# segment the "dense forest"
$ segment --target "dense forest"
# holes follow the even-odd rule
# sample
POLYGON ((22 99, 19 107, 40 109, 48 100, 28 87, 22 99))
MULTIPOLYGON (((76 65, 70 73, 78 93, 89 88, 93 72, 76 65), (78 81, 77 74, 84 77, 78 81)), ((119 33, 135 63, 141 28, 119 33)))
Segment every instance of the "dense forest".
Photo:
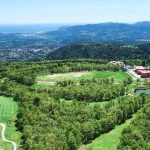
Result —
POLYGON ((85 43, 81 44, 76 44, 64 47, 57 50, 48 54, 47 57, 47 59, 69 59, 82 58, 101 59, 114 60, 118 60, 137 59, 141 59, 149 61, 150 59, 150 44, 138 45, 139 46, 129 45, 112 44, 94 43, 85 43))
POLYGON ((60 99, 63 98, 66 100, 70 100, 85 101, 90 102, 95 101, 99 102, 100 101, 105 101, 113 99, 118 97, 121 96, 125 95, 125 87, 123 84, 117 85, 114 84, 112 80, 106 79, 108 80, 100 80, 100 82, 88 82, 88 84, 84 84, 86 83, 82 81, 82 86, 81 84, 79 85, 75 84, 63 87, 59 87, 46 90, 44 89, 36 90, 38 93, 45 92, 51 96, 52 96, 56 99, 60 99))

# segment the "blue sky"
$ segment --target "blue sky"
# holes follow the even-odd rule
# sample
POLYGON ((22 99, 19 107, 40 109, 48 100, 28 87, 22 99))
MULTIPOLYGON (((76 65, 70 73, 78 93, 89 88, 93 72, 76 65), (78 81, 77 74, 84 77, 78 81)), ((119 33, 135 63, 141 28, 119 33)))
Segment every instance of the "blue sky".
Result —
POLYGON ((0 24, 25 24, 48 23, 91 23, 112 22, 128 22, 130 23, 140 21, 150 21, 150 0, 0 0, 0 24))

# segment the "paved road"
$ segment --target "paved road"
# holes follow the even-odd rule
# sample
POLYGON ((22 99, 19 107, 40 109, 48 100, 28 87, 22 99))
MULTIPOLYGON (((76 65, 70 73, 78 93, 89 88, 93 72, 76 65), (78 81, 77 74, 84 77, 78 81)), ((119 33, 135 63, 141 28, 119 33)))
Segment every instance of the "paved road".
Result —
POLYGON ((2 135, 2 140, 5 142, 9 143, 13 145, 13 150, 17 150, 17 144, 14 142, 6 139, 5 135, 6 125, 2 123, 0 123, 0 126, 2 127, 2 131, 1 135, 2 133, 1 137, 2 135))
POLYGON ((129 69, 127 70, 128 74, 130 74, 133 78, 135 80, 140 79, 142 77, 140 75, 136 74, 134 70, 133 69, 129 69))

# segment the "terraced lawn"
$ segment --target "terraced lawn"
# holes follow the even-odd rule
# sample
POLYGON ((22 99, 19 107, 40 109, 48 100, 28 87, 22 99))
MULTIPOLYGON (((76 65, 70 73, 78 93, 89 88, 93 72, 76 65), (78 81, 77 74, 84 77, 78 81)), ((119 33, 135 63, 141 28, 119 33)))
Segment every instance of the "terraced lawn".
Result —
MULTIPOLYGON (((11 98, 4 97, 0 96, 0 121, 1 123, 5 123, 7 125, 6 132, 6 138, 10 140, 14 141, 19 144, 21 134, 17 131, 16 130, 14 121, 16 120, 16 116, 18 107, 16 102, 11 98)), ((1 127, 0 130, 0 149, 8 150, 12 150, 12 145, 7 143, 4 143, 1 139, 1 127)))
POLYGON ((120 137, 123 130, 125 128, 128 126, 129 126, 130 123, 134 117, 133 118, 128 120, 123 124, 116 126, 116 128, 108 133, 102 135, 98 138, 94 140, 91 144, 83 145, 81 146, 79 150, 117 150, 117 146, 119 143, 120 137))

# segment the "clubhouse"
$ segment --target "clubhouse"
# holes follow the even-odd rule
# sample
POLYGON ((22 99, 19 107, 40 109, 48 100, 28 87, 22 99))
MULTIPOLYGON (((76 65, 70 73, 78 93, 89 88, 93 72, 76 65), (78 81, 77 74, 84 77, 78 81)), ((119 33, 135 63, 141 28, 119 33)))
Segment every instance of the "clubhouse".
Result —
POLYGON ((150 78, 150 71, 145 69, 143 66, 137 66, 136 65, 135 70, 139 76, 140 74, 141 76, 141 78, 150 78))

